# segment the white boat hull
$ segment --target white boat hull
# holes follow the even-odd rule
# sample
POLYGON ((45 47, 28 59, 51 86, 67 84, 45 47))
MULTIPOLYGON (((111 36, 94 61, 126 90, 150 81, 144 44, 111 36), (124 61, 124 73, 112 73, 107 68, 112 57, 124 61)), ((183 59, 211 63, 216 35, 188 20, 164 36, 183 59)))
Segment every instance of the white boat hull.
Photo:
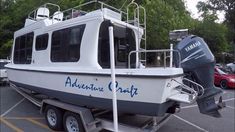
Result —
MULTIPOLYGON (((51 72, 36 71, 30 70, 26 70, 8 69, 8 74, 11 82, 16 85, 21 87, 47 95, 52 98, 56 98, 64 102, 78 105, 98 108, 111 109, 112 107, 112 96, 111 81, 110 74, 95 74, 73 73, 51 72)), ((171 80, 173 78, 181 81, 181 76, 162 77, 144 76, 144 77, 129 75, 117 75, 116 82, 118 105, 118 110, 124 112, 141 114, 150 115, 163 115, 170 106, 176 102, 167 100, 168 97, 178 93, 178 92, 175 88, 178 84, 171 80)))

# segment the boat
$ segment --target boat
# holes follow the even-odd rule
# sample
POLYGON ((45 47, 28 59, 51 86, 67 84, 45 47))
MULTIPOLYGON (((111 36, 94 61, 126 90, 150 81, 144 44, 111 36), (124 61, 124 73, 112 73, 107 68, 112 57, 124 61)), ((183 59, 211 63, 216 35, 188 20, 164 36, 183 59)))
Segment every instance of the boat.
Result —
POLYGON ((162 116, 167 113, 174 113, 180 107, 180 103, 194 103, 196 100, 202 113, 215 116, 219 116, 218 110, 220 109, 219 105, 215 104, 214 97, 220 92, 213 87, 210 68, 204 71, 204 75, 200 74, 196 74, 196 81, 185 77, 186 72, 200 73, 202 66, 211 66, 214 62, 214 58, 206 44, 201 38, 194 36, 189 36, 182 40, 174 49, 172 44, 169 49, 151 50, 146 50, 146 13, 144 8, 133 1, 127 7, 127 12, 115 8, 99 1, 91 1, 61 12, 59 6, 51 3, 47 3, 31 12, 25 22, 24 27, 14 33, 14 42, 11 56, 11 62, 6 66, 8 75, 11 85, 45 95, 49 98, 70 104, 91 108, 95 108, 112 110, 112 98, 113 84, 117 93, 117 100, 118 112, 152 116, 162 116), (164 64, 160 67, 147 67, 146 53, 154 52, 162 55, 164 64), (114 43, 115 68, 116 84, 111 83, 110 54, 110 43, 114 43), (83 10, 84 8, 92 4, 96 4, 97 9, 87 11, 83 10), (188 64, 189 60, 194 62, 201 61, 194 65, 188 64), (58 10, 52 13, 49 7, 57 8, 58 10), (206 80, 211 82, 203 82, 201 77, 206 80), (108 29, 112 27, 113 31, 108 29), (143 19, 139 18, 143 15, 143 19), (113 33, 113 37, 109 35, 113 33))

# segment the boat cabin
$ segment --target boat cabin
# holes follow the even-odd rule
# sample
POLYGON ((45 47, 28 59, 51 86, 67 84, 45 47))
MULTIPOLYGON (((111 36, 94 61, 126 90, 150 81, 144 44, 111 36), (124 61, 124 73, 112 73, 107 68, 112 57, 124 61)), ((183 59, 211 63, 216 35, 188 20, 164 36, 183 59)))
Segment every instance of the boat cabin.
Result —
MULTIPOLYGON (((143 27, 134 25, 122 20, 123 12, 112 7, 106 8, 104 3, 100 3, 102 8, 89 12, 87 12, 73 8, 62 12, 58 5, 48 3, 30 13, 29 16, 26 20, 24 28, 21 29, 15 32, 14 37, 14 44, 12 56, 14 64, 36 66, 34 67, 54 66, 58 67, 65 66, 80 68, 92 68, 101 69, 110 68, 109 27, 111 23, 113 25, 114 33, 115 61, 116 68, 128 68, 128 56, 130 52, 139 50, 141 38, 144 33, 143 27), (51 13, 48 6, 53 6, 58 8, 56 12, 51 13), (50 14, 54 14, 51 17, 50 14)), ((130 58, 130 66, 133 68, 138 66, 138 56, 134 54, 130 58)))

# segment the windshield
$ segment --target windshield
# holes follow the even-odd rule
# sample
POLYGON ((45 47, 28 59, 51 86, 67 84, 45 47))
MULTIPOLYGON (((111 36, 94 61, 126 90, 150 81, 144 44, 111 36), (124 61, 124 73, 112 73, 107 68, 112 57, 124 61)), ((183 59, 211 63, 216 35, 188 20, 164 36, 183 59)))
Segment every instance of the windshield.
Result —
POLYGON ((4 66, 8 63, 6 62, 0 62, 0 69, 5 69, 4 66))
POLYGON ((227 74, 229 73, 225 73, 227 72, 220 68, 217 68, 218 73, 221 74, 227 74))

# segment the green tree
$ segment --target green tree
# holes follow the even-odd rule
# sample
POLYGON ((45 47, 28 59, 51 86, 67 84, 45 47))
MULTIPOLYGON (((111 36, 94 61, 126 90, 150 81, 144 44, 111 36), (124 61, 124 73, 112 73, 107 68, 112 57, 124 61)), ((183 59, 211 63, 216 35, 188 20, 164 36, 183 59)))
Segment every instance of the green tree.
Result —
MULTIPOLYGON (((214 16, 212 15, 209 16, 208 13, 205 13, 205 18, 202 22, 195 20, 191 18, 189 12, 185 8, 183 0, 134 0, 138 3, 145 7, 147 14, 147 43, 148 49, 157 48, 169 48, 169 42, 168 35, 170 30, 178 29, 187 28, 193 31, 197 35, 204 37, 208 42, 210 46, 213 50, 226 50, 227 46, 223 47, 227 39, 223 37, 227 31, 226 26, 214 23, 213 22, 214 16), (211 38, 215 37, 216 34, 220 39, 216 39, 212 42, 211 38), (219 30, 213 31, 213 25, 219 30), (208 31, 206 30, 208 26, 208 31), (219 32, 215 34, 215 32, 219 32)), ((43 4, 49 2, 57 4, 61 6, 62 10, 73 7, 89 0, 1 0, 0 13, 0 58, 4 57, 9 56, 11 47, 13 40, 13 33, 24 26, 25 19, 26 19, 29 12, 43 4)), ((118 8, 126 9, 127 4, 131 2, 131 0, 101 0, 104 2, 118 8)), ((229 38, 233 38, 232 34, 229 38)))
POLYGON ((146 8, 147 16, 147 34, 148 38, 147 40, 149 48, 169 48, 169 41, 168 37, 169 31, 176 29, 180 29, 185 28, 193 29, 194 25, 194 21, 186 10, 184 4, 181 0, 146 0, 144 7, 146 8))
POLYGON ((225 19, 224 24, 226 24, 229 30, 228 33, 227 37, 229 50, 228 51, 234 54, 234 62, 235 60, 235 1, 233 0, 209 0, 206 2, 199 2, 197 6, 200 11, 204 13, 202 14, 208 14, 208 12, 213 12, 215 15, 217 11, 224 11, 225 13, 225 19))
POLYGON ((13 35, 16 30, 18 30, 24 26, 25 19, 27 18, 29 12, 30 12, 41 5, 42 5, 49 2, 61 5, 62 9, 70 8, 74 6, 75 5, 77 5, 83 1, 84 0, 5 0, 3 1, 1 0, 0 13, 0 58, 5 58, 10 55, 11 43, 9 42, 13 42, 13 35))
POLYGON ((225 21, 230 24, 234 26, 233 27, 234 29, 235 21, 235 1, 233 0, 209 0, 206 2, 199 2, 197 6, 198 7, 200 11, 204 12, 205 11, 215 11, 213 12, 221 11, 225 11, 226 15, 225 13, 225 19, 226 17, 225 21))
POLYGON ((218 53, 229 50, 228 49, 228 43, 226 34, 228 33, 228 30, 226 26, 222 24, 215 23, 213 19, 208 18, 202 21, 203 22, 198 22, 198 23, 195 28, 194 33, 201 37, 205 40, 212 51, 214 53, 218 53))

